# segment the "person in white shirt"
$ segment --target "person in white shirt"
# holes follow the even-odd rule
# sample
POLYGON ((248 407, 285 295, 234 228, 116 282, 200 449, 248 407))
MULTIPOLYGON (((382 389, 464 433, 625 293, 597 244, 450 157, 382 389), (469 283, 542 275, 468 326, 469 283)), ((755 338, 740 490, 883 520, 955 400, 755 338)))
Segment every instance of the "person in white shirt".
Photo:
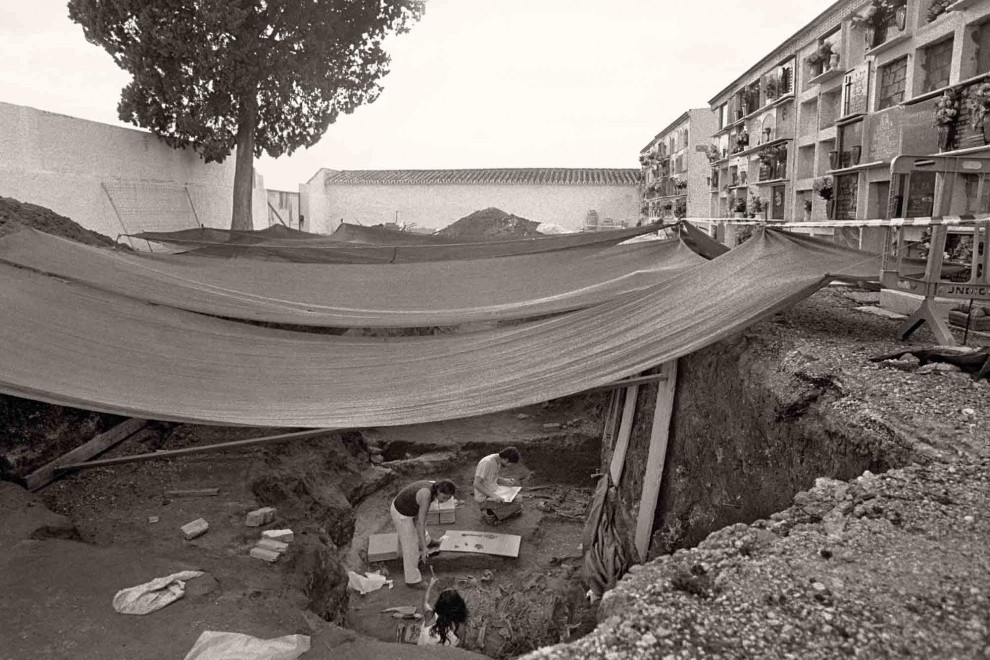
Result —
POLYGON ((510 486, 515 483, 514 479, 499 477, 500 469, 509 465, 518 463, 521 457, 519 451, 514 447, 507 447, 499 452, 485 456, 478 462, 473 483, 475 501, 483 505, 486 501, 503 502, 508 501, 498 493, 498 486, 510 486))
POLYGON ((465 602, 457 591, 449 588, 442 591, 437 598, 436 603, 431 606, 430 601, 430 594, 437 580, 434 576, 430 581, 425 595, 423 607, 424 615, 424 621, 417 644, 422 645, 435 645, 460 646, 462 635, 461 629, 467 618, 468 612, 465 602))

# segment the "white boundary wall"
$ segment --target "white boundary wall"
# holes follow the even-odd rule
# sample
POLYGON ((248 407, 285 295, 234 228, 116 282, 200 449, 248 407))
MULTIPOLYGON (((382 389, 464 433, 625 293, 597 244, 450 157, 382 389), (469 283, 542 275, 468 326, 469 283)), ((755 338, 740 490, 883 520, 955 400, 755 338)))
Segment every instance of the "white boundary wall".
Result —
POLYGON ((333 170, 323 170, 300 188, 303 200, 306 230, 321 233, 333 232, 341 221, 373 225, 398 221, 399 225, 415 223, 418 228, 440 229, 476 211, 491 207, 540 223, 550 222, 575 231, 582 229, 588 210, 596 210, 600 218, 611 218, 617 223, 624 221, 633 227, 639 218, 640 194, 637 185, 589 185, 578 184, 556 185, 524 184, 433 184, 427 185, 405 184, 324 184, 326 174, 333 170))
MULTIPOLYGON (((173 149, 150 133, 141 130, 119 127, 0 102, 0 195, 50 208, 89 229, 111 237, 144 229, 173 230, 197 226, 197 221, 207 227, 227 228, 230 224, 235 160, 233 153, 223 164, 207 164, 191 149, 173 149), (112 195, 118 208, 111 203, 112 195)), ((253 207, 255 228, 267 227, 267 199, 264 189, 255 188, 253 207)))

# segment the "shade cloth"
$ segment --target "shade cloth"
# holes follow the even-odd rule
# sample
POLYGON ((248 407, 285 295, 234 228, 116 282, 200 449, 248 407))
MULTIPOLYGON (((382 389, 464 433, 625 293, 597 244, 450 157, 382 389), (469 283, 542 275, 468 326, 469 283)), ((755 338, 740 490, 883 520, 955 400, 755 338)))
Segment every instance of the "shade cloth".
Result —
POLYGON ((713 259, 729 251, 730 248, 714 239, 687 221, 682 221, 677 224, 676 228, 678 235, 685 244, 698 254, 707 259, 713 259))
POLYGON ((29 229, 0 239, 0 261, 16 264, 140 300, 223 317, 285 324, 330 327, 423 327, 531 317, 573 310, 603 302, 621 294, 654 285, 703 260, 677 240, 608 247, 585 247, 539 254, 465 261, 451 260, 382 266, 375 264, 300 264, 239 260, 218 260, 130 253, 85 245, 29 229))
POLYGON ((357 243, 379 245, 412 245, 435 244, 447 244, 461 242, 455 239, 435 234, 420 234, 392 229, 379 225, 369 227, 342 222, 330 236, 335 239, 352 243, 357 243))
MULTIPOLYGON (((414 245, 400 244, 388 245, 349 243, 330 236, 300 240, 296 238, 275 238, 256 241, 239 240, 231 242, 187 241, 179 243, 191 249, 184 254, 205 257, 241 258, 318 263, 404 263, 456 259, 477 259, 549 252, 579 247, 615 245, 636 236, 657 231, 658 224, 625 229, 546 236, 533 238, 475 242, 462 242, 414 245)), ((139 234, 142 239, 149 234, 139 234)))
POLYGON ((879 272, 878 256, 802 237, 765 229, 743 245, 714 260, 693 267, 657 285, 590 308, 484 332, 413 337, 376 338, 320 335, 257 327, 148 304, 9 265, 0 265, 0 392, 53 403, 151 419, 209 423, 332 428, 356 428, 417 423, 472 416, 532 404, 607 384, 699 349, 813 293, 837 272, 867 280, 879 272))

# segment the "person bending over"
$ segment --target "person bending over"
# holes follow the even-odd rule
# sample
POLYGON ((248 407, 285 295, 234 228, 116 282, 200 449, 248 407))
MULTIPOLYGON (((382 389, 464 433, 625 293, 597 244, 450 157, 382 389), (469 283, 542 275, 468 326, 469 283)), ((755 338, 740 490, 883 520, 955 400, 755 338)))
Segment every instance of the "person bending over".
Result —
POLYGON ((397 494, 390 507, 390 515, 397 533, 399 548, 403 561, 405 583, 410 587, 422 584, 422 576, 418 566, 420 560, 425 562, 428 557, 430 538, 425 526, 428 509, 433 501, 445 502, 455 494, 455 485, 449 480, 432 481, 421 480, 410 483, 397 494))
POLYGON ((449 588, 441 591, 434 605, 430 606, 430 594, 437 580, 434 576, 430 581, 425 595, 423 607, 424 615, 424 621, 418 641, 418 645, 436 645, 459 646, 463 636, 461 628, 466 621, 468 614, 466 603, 457 591, 449 588))
POLYGON ((499 477, 500 469, 509 465, 518 463, 521 457, 519 451, 514 447, 507 447, 498 453, 487 455, 480 460, 477 466, 473 483, 475 500, 483 505, 487 501, 502 502, 507 501, 497 493, 498 486, 509 486, 515 483, 514 479, 499 477))

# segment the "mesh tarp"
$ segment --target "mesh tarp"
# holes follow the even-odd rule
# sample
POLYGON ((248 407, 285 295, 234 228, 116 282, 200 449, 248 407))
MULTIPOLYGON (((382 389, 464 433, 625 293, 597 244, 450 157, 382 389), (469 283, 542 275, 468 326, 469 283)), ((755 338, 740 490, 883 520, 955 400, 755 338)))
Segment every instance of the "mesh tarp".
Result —
POLYGON ((320 335, 257 327, 152 305, 9 265, 0 265, 0 342, 5 357, 0 365, 0 392, 58 404, 152 419, 207 423, 330 428, 351 428, 418 423, 478 415, 537 403, 614 382, 697 350, 813 293, 837 273, 868 280, 879 272, 878 256, 766 229, 740 247, 656 285, 586 309, 485 332, 414 337, 376 338, 320 335))
POLYGON ((592 247, 494 259, 436 261, 387 265, 349 264, 304 264, 243 260, 221 260, 127 253, 89 246, 28 229, 0 240, 0 260, 140 300, 222 317, 286 324, 332 327, 420 327, 523 318, 568 311, 601 303, 624 293, 655 285, 702 260, 679 241, 660 241, 602 248, 592 247))
POLYGON ((257 234, 261 232, 227 232, 233 239, 214 241, 209 240, 197 241, 184 232, 180 238, 169 240, 166 233, 141 233, 138 237, 159 242, 179 244, 190 249, 186 254, 195 256, 287 261, 302 263, 412 263, 453 259, 479 259, 550 252, 565 249, 594 246, 603 247, 617 244, 639 235, 658 231, 658 225, 639 227, 610 231, 544 236, 533 238, 468 243, 408 244, 367 244, 344 241, 333 236, 322 236, 307 239, 262 237, 259 241, 242 234, 257 234))
POLYGON ((151 232, 174 227, 192 228, 201 226, 189 194, 184 186, 167 183, 137 182, 129 181, 106 181, 103 186, 122 225, 126 234, 131 235, 147 231, 151 232))

